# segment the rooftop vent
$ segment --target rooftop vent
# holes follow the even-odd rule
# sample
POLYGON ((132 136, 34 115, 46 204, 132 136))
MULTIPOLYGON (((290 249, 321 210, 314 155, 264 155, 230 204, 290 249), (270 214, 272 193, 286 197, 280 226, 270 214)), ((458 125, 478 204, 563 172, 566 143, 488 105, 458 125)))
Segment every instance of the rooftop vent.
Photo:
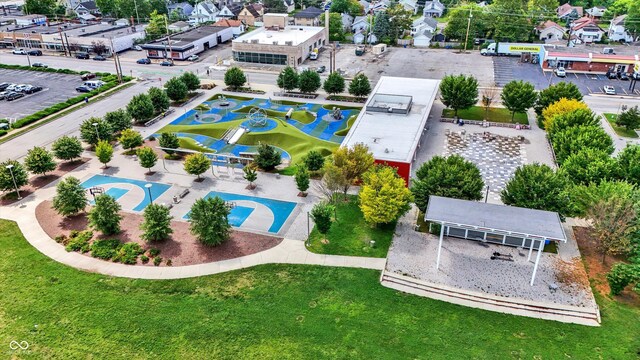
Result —
POLYGON ((285 41, 285 45, 290 46, 294 45, 293 44, 293 42, 291 41, 285 41))

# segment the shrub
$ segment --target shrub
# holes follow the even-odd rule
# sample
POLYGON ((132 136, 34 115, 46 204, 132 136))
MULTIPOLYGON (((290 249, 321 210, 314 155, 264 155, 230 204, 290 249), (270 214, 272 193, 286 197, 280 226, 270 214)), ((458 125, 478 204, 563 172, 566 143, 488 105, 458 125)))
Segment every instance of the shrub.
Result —
POLYGON ((607 280, 609 284, 612 295, 619 295, 624 290, 627 285, 636 283, 636 288, 639 288, 640 280, 640 264, 630 264, 618 263, 613 266, 611 270, 607 275, 607 280))
POLYGON ((165 262, 167 266, 172 266, 172 261, 171 259, 167 259, 166 262, 165 262))
POLYGON ((131 129, 126 129, 122 131, 120 136, 118 140, 122 145, 124 149, 132 149, 142 145, 143 139, 141 135, 138 131, 131 129))
POLYGON ((122 245, 122 243, 117 239, 111 239, 107 240, 95 240, 91 246, 91 256, 97 258, 105 260, 110 260, 116 256, 117 252, 122 245))
POLYGON ((325 161, 325 159, 320 152, 315 150, 312 150, 307 153, 306 159, 305 157, 304 161, 306 166, 309 171, 314 172, 318 171, 323 168, 325 161))
POLYGON ((149 253, 150 257, 154 257, 158 256, 161 252, 161 250, 156 248, 151 248, 149 251, 149 253))
POLYGON ((136 264, 138 256, 145 252, 144 251, 139 244, 133 242, 129 242, 122 245, 118 250, 116 255, 113 259, 114 262, 119 262, 125 264, 136 264))
MULTIPOLYGON (((160 147, 171 149, 177 149, 179 146, 179 140, 176 134, 174 133, 162 133, 160 137, 159 142, 160 147)), ((172 155, 174 152, 170 150, 164 150, 167 154, 172 155)))
POLYGON ((90 246, 89 242, 93 236, 93 232, 89 230, 86 230, 81 232, 72 232, 66 245, 65 250, 69 252, 74 251, 86 252, 90 250, 90 246))
POLYGON ((163 259, 161 258, 163 257, 155 257, 153 260, 154 267, 155 266, 159 266, 161 263, 163 259))
POLYGON ((68 239, 66 235, 62 234, 61 235, 57 235, 54 239, 57 243, 62 243, 60 244, 66 245, 68 241, 68 239))
POLYGON ((144 221, 140 224, 140 229, 143 230, 142 238, 147 241, 155 241, 162 240, 168 237, 173 231, 170 225, 172 217, 170 214, 168 207, 160 204, 149 204, 144 211, 144 221))
POLYGON ((149 257, 145 255, 141 255, 140 258, 141 262, 144 264, 148 263, 149 259, 149 257))
POLYGON ((332 224, 332 216, 335 210, 334 206, 327 203, 318 203, 311 209, 310 215, 314 222, 318 231, 319 232, 324 235, 328 232, 332 224))

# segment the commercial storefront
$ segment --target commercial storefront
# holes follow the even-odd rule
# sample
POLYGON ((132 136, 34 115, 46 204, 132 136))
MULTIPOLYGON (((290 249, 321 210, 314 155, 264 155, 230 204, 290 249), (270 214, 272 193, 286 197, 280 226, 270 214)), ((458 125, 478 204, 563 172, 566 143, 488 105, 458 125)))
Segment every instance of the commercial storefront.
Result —
POLYGON ((640 60, 639 55, 609 55, 594 53, 572 53, 549 51, 543 51, 543 59, 540 63, 543 70, 552 71, 559 67, 564 67, 568 72, 586 73, 590 72, 595 73, 605 73, 610 70, 618 72, 632 73, 634 64, 640 60))

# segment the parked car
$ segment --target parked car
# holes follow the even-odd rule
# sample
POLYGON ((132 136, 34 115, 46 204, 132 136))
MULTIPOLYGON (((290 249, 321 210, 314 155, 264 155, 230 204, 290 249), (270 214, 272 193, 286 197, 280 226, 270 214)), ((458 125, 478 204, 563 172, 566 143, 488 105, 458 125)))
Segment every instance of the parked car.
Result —
POLYGON ((606 74, 607 78, 610 79, 617 79, 617 73, 612 71, 608 71, 606 74))
POLYGON ((24 95, 23 93, 15 92, 11 92, 4 98, 8 101, 12 101, 19 98, 24 97, 24 95))
POLYGON ((28 85, 23 90, 24 93, 31 94, 38 92, 42 90, 42 87, 38 86, 28 85))
POLYGON ((78 52, 75 57, 78 59, 89 59, 90 57, 88 53, 84 52, 78 52))
POLYGON ((6 97, 10 92, 6 91, 2 91, 1 93, 0 91, 0 100, 4 100, 6 97))
POLYGON ((139 64, 151 64, 151 60, 147 58, 142 58, 135 61, 139 64))
POLYGON ((13 51, 12 49, 12 54, 21 55, 27 55, 27 52, 23 49, 14 49, 13 51))
POLYGON ((318 67, 316 71, 318 72, 316 73, 322 73, 326 71, 326 66, 322 65, 323 66, 318 67))
POLYGON ((629 76, 624 72, 619 72, 617 75, 618 80, 627 81, 629 80, 629 76))
POLYGON ((14 90, 16 92, 24 92, 27 87, 31 85, 25 84, 21 84, 17 86, 16 86, 14 90))
POLYGON ((81 75, 81 80, 85 81, 96 77, 96 74, 92 73, 86 73, 81 75))
POLYGON ((162 66, 174 66, 173 62, 171 61, 164 61, 159 64, 162 66))
POLYGON ((41 50, 30 50, 29 52, 28 50, 28 55, 33 56, 42 56, 43 54, 41 50))
POLYGON ((564 67, 559 67, 555 69, 556 76, 561 77, 566 77, 566 71, 564 67))
POLYGON ((616 95, 616 91, 614 87, 612 86, 604 86, 603 89, 605 94, 612 95, 616 95))
POLYGON ((195 61, 199 60, 199 56, 197 55, 193 55, 189 56, 186 60, 191 61, 195 61))
POLYGON ((6 88, 5 90, 9 92, 11 92, 15 91, 16 87, 20 85, 16 84, 13 83, 11 84, 7 87, 6 88))
POLYGON ((142 47, 138 45, 135 45, 133 48, 134 50, 139 51, 143 51, 142 47))
POLYGON ((93 90, 87 86, 83 85, 81 86, 75 88, 77 89, 74 89, 78 92, 85 93, 91 92, 93 90))
POLYGON ((11 83, 3 82, 4 83, 0 83, 0 91, 4 91, 7 87, 11 85, 11 83))
POLYGON ((104 56, 100 55, 96 55, 93 59, 93 60, 98 61, 104 61, 107 59, 104 56))
POLYGON ((40 62, 36 62, 32 64, 32 67, 47 68, 48 68, 48 65, 40 62))
POLYGON ((606 54, 615 55, 615 53, 614 49, 609 47, 605 47, 604 49, 603 47, 602 54, 606 54))

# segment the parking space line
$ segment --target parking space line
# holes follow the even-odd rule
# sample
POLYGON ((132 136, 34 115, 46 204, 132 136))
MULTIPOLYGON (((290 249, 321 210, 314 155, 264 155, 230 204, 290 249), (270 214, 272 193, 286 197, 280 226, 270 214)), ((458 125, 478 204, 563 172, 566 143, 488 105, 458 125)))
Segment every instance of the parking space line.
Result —
POLYGON ((626 94, 624 95, 628 95, 628 92, 623 88, 625 87, 621 87, 621 90, 626 94))

